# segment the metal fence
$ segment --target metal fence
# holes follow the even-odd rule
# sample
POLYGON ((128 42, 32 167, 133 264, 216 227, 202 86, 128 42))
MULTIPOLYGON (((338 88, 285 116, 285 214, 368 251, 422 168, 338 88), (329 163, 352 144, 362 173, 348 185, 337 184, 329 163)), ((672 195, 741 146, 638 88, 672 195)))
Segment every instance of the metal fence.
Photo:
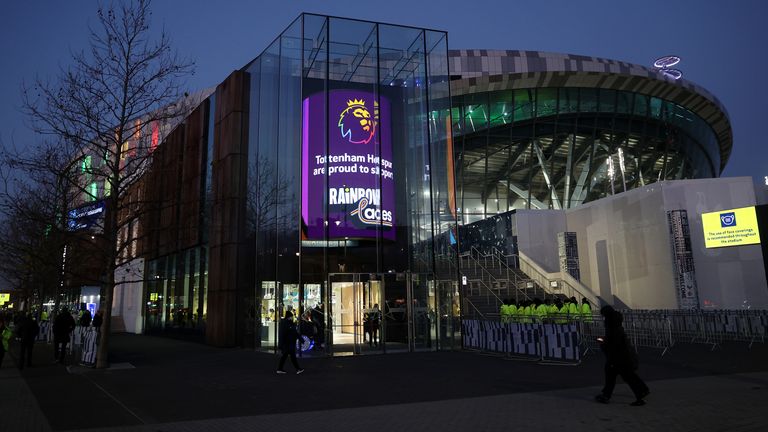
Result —
MULTIPOLYGON (((578 364, 583 356, 593 352, 600 352, 597 338, 605 334, 602 315, 595 314, 572 317, 558 315, 542 318, 527 316, 507 322, 483 320, 466 320, 462 323, 465 348, 501 353, 510 357, 557 363, 578 364), (576 354, 572 353, 573 346, 577 347, 576 354)), ((736 342, 747 343, 750 347, 756 342, 765 343, 768 335, 768 310, 719 310, 697 311, 671 310, 621 310, 624 320, 623 325, 627 336, 636 349, 643 348, 658 349, 662 356, 677 344, 705 344, 715 349, 725 342, 736 342)))

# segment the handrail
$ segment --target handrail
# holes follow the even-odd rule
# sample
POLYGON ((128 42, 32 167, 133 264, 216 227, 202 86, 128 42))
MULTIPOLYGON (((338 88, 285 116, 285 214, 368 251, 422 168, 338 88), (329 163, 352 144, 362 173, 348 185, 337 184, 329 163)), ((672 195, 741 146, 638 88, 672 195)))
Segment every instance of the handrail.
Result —
POLYGON ((466 296, 462 296, 462 300, 472 307, 477 315, 482 318, 485 319, 485 314, 483 314, 475 304, 470 300, 468 296, 464 295, 466 296))
MULTIPOLYGON (((499 279, 495 278, 488 268, 488 258, 493 263, 497 260, 501 269, 506 271, 506 277, 507 287, 510 281, 514 286, 515 297, 516 301, 520 301, 520 296, 524 300, 533 300, 525 291, 520 288, 520 283, 525 281, 520 280, 518 270, 511 268, 503 257, 507 257, 501 251, 494 247, 491 248, 491 253, 485 253, 479 250, 476 246, 472 246, 469 252, 462 256, 469 256, 473 261, 476 266, 478 266, 487 273, 489 279, 498 283, 499 279), (511 272, 512 278, 509 277, 511 272), (485 264, 481 263, 481 259, 485 264)), ((498 302, 503 303, 503 300, 497 295, 498 302)), ((489 289, 487 284, 483 284, 489 289)))
POLYGON ((514 284, 517 292, 521 293, 525 300, 532 300, 532 298, 528 295, 526 291, 520 290, 519 285, 521 281, 518 274, 518 270, 514 269, 510 267, 506 259, 508 256, 504 254, 497 247, 491 247, 492 253, 502 268, 506 269, 507 277, 508 282, 509 278, 510 271, 514 278, 514 284))
POLYGON ((518 256, 520 261, 520 269, 527 275, 547 291, 550 287, 550 282, 554 281, 562 284, 562 286, 570 290, 572 295, 574 293, 580 298, 586 298, 595 306, 600 305, 599 298, 586 286, 566 272, 559 271, 557 272, 547 272, 531 258, 522 252, 518 252, 518 256))
MULTIPOLYGON (((475 267, 479 267, 481 271, 481 275, 487 273, 489 280, 499 282, 484 265, 480 263, 479 259, 474 258, 470 253, 470 257, 477 266, 475 267)), ((499 304, 503 304, 504 302, 502 298, 495 293, 493 291, 485 282, 481 276, 480 282, 484 285, 488 293, 490 293, 497 300, 499 304)), ((483 258, 487 258, 488 255, 481 253, 474 245, 470 250, 478 252, 478 256, 483 256, 483 258)))

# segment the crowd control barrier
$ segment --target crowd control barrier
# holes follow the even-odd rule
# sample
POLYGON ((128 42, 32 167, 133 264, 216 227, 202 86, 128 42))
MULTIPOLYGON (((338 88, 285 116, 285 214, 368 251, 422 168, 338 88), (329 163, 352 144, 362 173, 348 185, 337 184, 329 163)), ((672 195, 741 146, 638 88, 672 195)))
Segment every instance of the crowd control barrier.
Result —
MULTIPOLYGON (((513 358, 534 360, 543 363, 568 364, 578 364, 586 354, 600 351, 598 338, 605 334, 603 318, 598 314, 566 318, 558 315, 540 320, 535 317, 527 317, 528 322, 504 322, 484 320, 463 320, 462 325, 464 348, 499 353, 513 358)), ((710 345, 714 350, 724 342, 746 342, 750 347, 755 343, 765 343, 768 336, 768 310, 620 310, 624 318, 623 325, 626 335, 635 348, 654 349, 659 350, 662 356, 677 344, 684 343, 710 345)))
POLYGON ((578 326, 574 323, 557 324, 553 323, 502 323, 497 321, 475 320, 464 320, 462 324, 464 348, 503 354, 511 358, 533 360, 545 364, 558 364, 575 365, 580 363, 581 357, 579 345, 578 326))
MULTIPOLYGON (((750 348, 756 342, 765 343, 768 332, 768 310, 718 310, 696 311, 672 310, 621 310, 624 317, 623 326, 628 337, 635 347, 659 349, 662 355, 677 344, 705 344, 715 349, 725 342, 737 342, 748 343, 750 348)), ((579 323, 582 351, 583 355, 599 348, 596 338, 604 334, 602 316, 594 315, 590 322, 583 321, 579 323)))

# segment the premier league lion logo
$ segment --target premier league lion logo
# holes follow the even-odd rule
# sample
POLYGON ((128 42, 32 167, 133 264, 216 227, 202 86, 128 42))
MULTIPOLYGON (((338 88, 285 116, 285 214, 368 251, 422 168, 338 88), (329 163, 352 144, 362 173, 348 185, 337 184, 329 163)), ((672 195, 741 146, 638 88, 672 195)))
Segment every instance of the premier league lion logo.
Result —
POLYGON ((368 144, 374 136, 376 127, 376 122, 374 117, 365 105, 365 101, 361 99, 347 100, 347 108, 341 112, 338 124, 342 136, 347 139, 350 143, 361 144, 368 144))

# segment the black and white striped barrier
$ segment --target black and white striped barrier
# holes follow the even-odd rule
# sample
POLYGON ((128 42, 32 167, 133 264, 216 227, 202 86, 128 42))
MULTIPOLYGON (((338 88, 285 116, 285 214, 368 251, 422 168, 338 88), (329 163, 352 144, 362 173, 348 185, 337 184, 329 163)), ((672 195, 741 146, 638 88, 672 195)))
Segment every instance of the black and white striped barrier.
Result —
POLYGON ((87 366, 95 366, 98 342, 98 333, 94 327, 83 328, 82 337, 81 364, 87 366))
POLYGON ((494 321, 464 320, 462 324, 464 347, 522 357, 536 358, 543 362, 552 363, 577 364, 581 359, 579 347, 579 338, 578 327, 575 323, 563 324, 519 323, 502 323, 494 321))

